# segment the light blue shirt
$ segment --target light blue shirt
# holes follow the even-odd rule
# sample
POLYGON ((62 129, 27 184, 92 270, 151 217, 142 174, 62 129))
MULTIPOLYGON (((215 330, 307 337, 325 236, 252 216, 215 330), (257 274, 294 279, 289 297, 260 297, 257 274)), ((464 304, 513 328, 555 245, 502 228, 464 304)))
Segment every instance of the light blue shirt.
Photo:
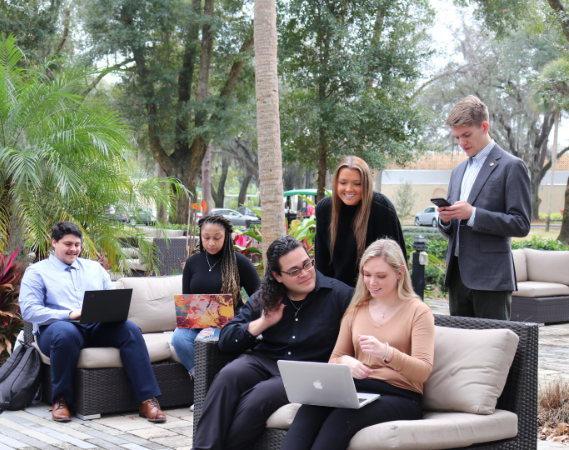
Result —
MULTIPOLYGON (((469 157, 467 165, 462 179, 459 200, 462 201, 467 201, 477 177, 486 160, 488 155, 495 144, 495 143, 492 139, 489 144, 473 157, 469 157)), ((466 225, 473 228, 476 212, 476 207, 473 207, 472 213, 466 225)), ((457 232, 455 251, 455 256, 459 257, 459 233, 457 232)), ((445 226, 441 221, 442 228, 446 231, 450 229, 450 224, 445 226)))
POLYGON ((69 320, 69 313, 74 310, 81 309, 85 291, 92 290, 104 290, 115 289, 109 275, 98 262, 80 258, 70 265, 65 264, 52 253, 48 258, 34 264, 27 268, 21 282, 19 300, 21 310, 24 320, 34 324, 34 331, 36 335, 40 325, 47 325, 59 320, 69 320))

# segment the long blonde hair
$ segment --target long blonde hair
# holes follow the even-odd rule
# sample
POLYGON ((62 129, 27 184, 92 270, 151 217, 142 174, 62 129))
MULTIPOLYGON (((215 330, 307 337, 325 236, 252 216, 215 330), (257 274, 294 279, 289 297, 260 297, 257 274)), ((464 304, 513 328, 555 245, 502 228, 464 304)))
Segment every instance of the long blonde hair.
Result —
POLYGON ((356 212, 353 222, 353 228, 357 246, 357 253, 358 259, 363 255, 366 246, 367 230, 370 215, 372 207, 373 195, 373 187, 371 170, 366 162, 362 159, 356 156, 351 155, 343 158, 336 168, 333 177, 332 213, 330 227, 330 256, 332 261, 337 233, 339 216, 343 202, 340 198, 337 192, 337 188, 340 171, 345 168, 357 170, 360 172, 361 178, 362 198, 356 212))
POLYGON ((403 270, 401 267, 406 265, 405 258, 399 245, 396 241, 389 239, 380 239, 370 244, 361 259, 359 270, 359 274, 354 295, 346 312, 346 314, 351 310, 359 307, 368 303, 372 298, 370 293, 364 282, 363 268, 368 261, 374 258, 381 258, 392 267, 395 272, 402 275, 398 282, 398 295, 401 300, 408 301, 418 296, 414 291, 412 285, 411 278, 407 269, 403 270))

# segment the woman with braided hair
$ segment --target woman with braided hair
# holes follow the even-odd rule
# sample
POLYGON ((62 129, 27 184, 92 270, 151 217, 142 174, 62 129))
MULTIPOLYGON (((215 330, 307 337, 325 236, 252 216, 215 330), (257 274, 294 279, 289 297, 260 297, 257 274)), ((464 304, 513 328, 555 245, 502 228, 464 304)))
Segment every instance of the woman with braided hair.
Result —
MULTIPOLYGON (((183 275, 183 294, 232 294, 236 314, 243 305, 241 294, 241 287, 245 288, 248 295, 252 295, 260 286, 260 279, 254 266, 246 257, 234 250, 231 237, 232 225, 230 221, 218 214, 212 214, 202 218, 198 223, 200 229, 199 240, 199 252, 188 258, 185 264, 183 275)), ((172 343, 179 358, 189 372, 193 375, 194 367, 195 338, 200 334, 200 338, 219 336, 220 329, 176 329, 172 339, 172 343)))

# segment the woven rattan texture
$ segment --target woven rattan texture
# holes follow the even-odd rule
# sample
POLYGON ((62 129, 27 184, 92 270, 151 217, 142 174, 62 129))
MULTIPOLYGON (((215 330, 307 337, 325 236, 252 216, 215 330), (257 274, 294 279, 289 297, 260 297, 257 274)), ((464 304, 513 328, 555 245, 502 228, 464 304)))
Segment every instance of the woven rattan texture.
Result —
MULTIPOLYGON (((123 368, 108 368, 106 369, 77 369, 74 378, 74 409, 76 413, 86 416, 98 414, 138 410, 138 405, 132 396, 128 379, 123 368)), ((193 382, 182 364, 176 363, 160 363, 151 365, 159 385, 162 395, 158 397, 161 407, 189 405, 193 404, 193 382)), ((52 389, 50 365, 42 365, 42 396, 45 401, 51 402, 52 389)))
MULTIPOLYGON (((435 323, 439 326, 468 329, 486 329, 507 328, 512 330, 519 336, 520 340, 516 354, 510 370, 504 390, 498 401, 497 408, 506 410, 516 413, 518 417, 518 434, 516 438, 471 446, 470 448, 480 450, 535 450, 537 446, 537 383, 538 351, 538 325, 534 323, 525 323, 435 315, 435 323)), ((196 373, 194 397, 195 401, 194 420, 194 437, 204 399, 216 373, 226 364, 235 358, 235 355, 222 354, 218 349, 217 342, 196 341, 196 373)), ((254 450, 278 450, 286 434, 285 430, 267 429, 254 446, 254 450)))
POLYGON ((156 267, 162 276, 181 274, 182 270, 181 263, 185 262, 187 258, 186 245, 186 239, 177 238, 173 239, 155 238, 154 241, 158 250, 158 255, 156 267))
POLYGON ((547 297, 542 297, 530 298, 513 296, 511 308, 511 321, 544 323, 569 322, 569 296, 547 297))

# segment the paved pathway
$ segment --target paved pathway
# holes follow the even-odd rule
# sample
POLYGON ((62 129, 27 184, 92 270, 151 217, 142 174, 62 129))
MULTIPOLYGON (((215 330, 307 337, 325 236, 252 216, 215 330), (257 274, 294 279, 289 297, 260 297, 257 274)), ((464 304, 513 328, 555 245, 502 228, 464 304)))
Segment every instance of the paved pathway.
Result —
MULTIPOLYGON (((138 416, 137 412, 104 415, 101 419, 86 421, 75 418, 69 423, 58 423, 51 420, 50 405, 42 403, 24 411, 4 412, 0 417, 0 450, 20 449, 25 450, 64 450, 87 449, 122 450, 191 450, 193 414, 188 408, 164 410, 169 420, 163 424, 152 424, 138 416)), ((569 377, 569 324, 540 327, 539 372, 540 382, 553 377, 569 377)), ((441 300, 427 300, 435 313, 448 315, 448 302, 441 300)), ((550 442, 538 441, 537 450, 567 449, 566 445, 550 442)))

